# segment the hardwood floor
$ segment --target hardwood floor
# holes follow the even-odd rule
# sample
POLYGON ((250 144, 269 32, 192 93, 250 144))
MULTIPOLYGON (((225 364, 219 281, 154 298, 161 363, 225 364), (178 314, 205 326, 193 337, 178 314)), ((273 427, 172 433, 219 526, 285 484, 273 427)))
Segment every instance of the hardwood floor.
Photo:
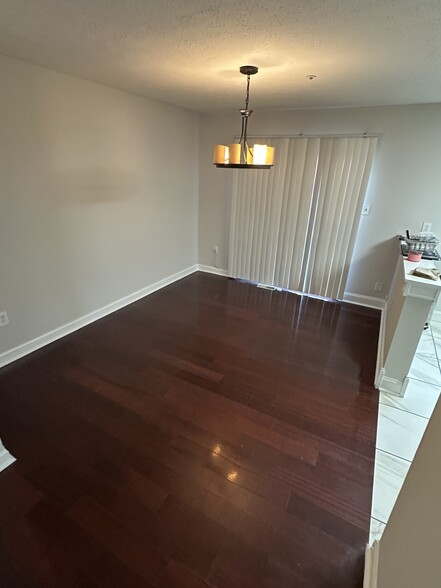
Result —
POLYGON ((240 282, 198 272, 7 367, 0 371, 0 436, 18 462, 0 474, 0 585, 4 588, 30 587, 287 588, 361 588, 364 547, 368 540, 378 396, 373 386, 379 319, 378 311, 279 292, 271 292, 240 282))

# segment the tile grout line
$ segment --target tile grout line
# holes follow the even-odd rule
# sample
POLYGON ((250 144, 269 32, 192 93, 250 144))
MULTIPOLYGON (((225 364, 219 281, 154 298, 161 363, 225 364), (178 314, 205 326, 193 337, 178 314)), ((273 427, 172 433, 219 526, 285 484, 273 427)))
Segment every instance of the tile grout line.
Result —
POLYGON ((428 420, 430 419, 430 417, 426 417, 400 407, 396 406, 383 402, 380 399, 379 404, 382 404, 383 406, 387 406, 391 408, 393 408, 412 415, 415 416, 428 420))
MULTIPOLYGON (((413 376, 407 376, 409 380, 415 381, 416 382, 420 382, 428 385, 438 389, 441 391, 441 384, 437 384, 432 382, 429 382, 424 380, 420 380, 420 379, 413 376)), ((401 397, 396 396, 399 398, 401 397)))
MULTIPOLYGON (((441 384, 433 382, 428 382, 427 380, 423 380, 414 376, 406 376, 410 379, 427 384, 437 387, 440 387, 441 389, 441 384)), ((441 375, 441 370, 440 373, 441 375)))
POLYGON ((437 347, 434 335, 433 334, 432 328, 430 326, 430 331, 431 335, 435 350, 435 354, 438 362, 438 367, 441 374, 441 366, 440 359, 438 354, 437 347))
POLYGON ((400 459, 408 463, 412 464, 413 460, 409 460, 400 456, 385 450, 380 448, 376 446, 376 451, 380 451, 385 454, 392 456, 398 459, 400 459))

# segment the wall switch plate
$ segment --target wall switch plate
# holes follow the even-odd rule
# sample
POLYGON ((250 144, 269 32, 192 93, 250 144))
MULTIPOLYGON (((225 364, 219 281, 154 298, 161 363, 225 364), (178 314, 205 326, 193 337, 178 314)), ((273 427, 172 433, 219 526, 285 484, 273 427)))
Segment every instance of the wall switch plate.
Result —
POLYGON ((374 287, 374 291, 378 292, 382 292, 383 288, 383 286, 382 282, 376 282, 374 287))
POLYGON ((363 205, 363 206, 361 214, 366 216, 370 214, 371 206, 370 204, 363 205))
POLYGON ((2 311, 4 312, 0 312, 0 327, 3 327, 9 324, 9 319, 6 311, 2 311))
POLYGON ((428 222, 423 222, 422 225, 421 232, 430 232, 432 227, 432 223, 428 222))

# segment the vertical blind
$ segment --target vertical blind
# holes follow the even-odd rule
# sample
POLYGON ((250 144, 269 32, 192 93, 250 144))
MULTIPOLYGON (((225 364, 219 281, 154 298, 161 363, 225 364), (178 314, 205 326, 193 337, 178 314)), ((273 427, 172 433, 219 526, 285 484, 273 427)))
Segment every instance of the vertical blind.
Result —
POLYGON ((267 143, 276 147, 276 164, 272 170, 235 171, 233 180, 229 252, 229 275, 257 282, 333 298, 342 298, 346 282, 361 211, 377 142, 377 137, 323 138, 305 138, 267 138, 267 143))

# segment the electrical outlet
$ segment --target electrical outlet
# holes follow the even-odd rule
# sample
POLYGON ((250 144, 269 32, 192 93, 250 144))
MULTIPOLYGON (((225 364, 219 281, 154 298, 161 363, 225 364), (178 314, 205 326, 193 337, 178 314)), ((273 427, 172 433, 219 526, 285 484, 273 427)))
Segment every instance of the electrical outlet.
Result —
POLYGON ((361 215, 368 215, 370 214, 371 206, 370 204, 365 204, 362 209, 361 215))
POLYGON ((0 327, 3 327, 9 324, 9 319, 6 311, 2 311, 4 312, 0 312, 0 327))
POLYGON ((430 232, 432 227, 432 223, 427 222, 423 222, 421 230, 421 232, 430 232))
POLYGON ((217 245, 213 245, 212 248, 212 252, 216 254, 218 254, 219 250, 219 247, 217 245))
POLYGON ((383 286, 382 282, 378 281, 379 282, 376 282, 374 287, 374 291, 378 292, 382 292, 383 288, 383 286))

